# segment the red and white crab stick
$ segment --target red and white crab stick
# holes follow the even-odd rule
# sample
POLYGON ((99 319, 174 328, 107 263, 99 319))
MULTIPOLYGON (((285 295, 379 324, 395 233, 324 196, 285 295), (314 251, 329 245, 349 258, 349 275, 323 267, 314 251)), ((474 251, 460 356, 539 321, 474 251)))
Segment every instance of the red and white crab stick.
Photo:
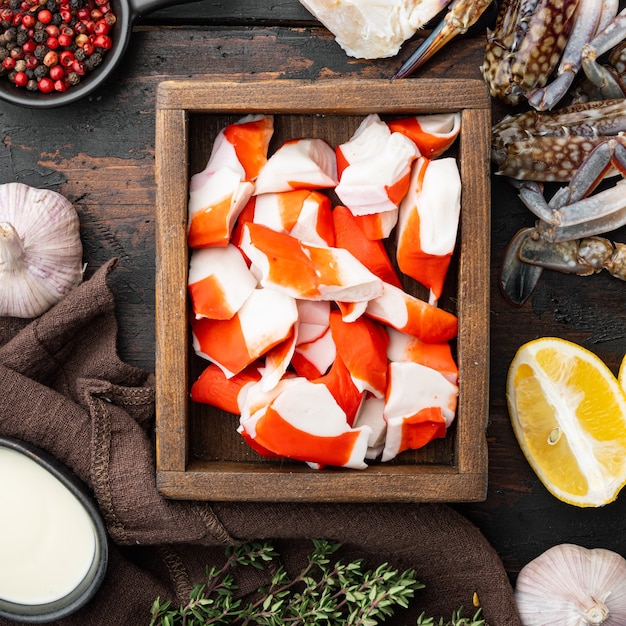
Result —
POLYGON ((250 271, 239 249, 231 244, 224 247, 191 249, 190 264, 188 278, 188 286, 193 312, 197 318, 204 317, 215 319, 229 319, 235 315, 257 286, 257 281, 250 271))
POLYGON ((387 426, 385 445, 381 460, 384 462, 392 459, 404 450, 421 448, 433 439, 444 437, 448 427, 455 417, 458 394, 458 387, 449 382, 440 372, 417 363, 407 362, 391 362, 389 366, 389 385, 384 410, 384 416, 387 426))
POLYGON ((422 156, 431 159, 437 158, 450 148, 460 133, 461 123, 461 115, 458 111, 453 113, 425 114, 392 120, 387 123, 391 131, 401 133, 413 140, 422 156))
POLYGON ((367 451, 370 427, 351 428, 347 423, 345 414, 339 406, 326 386, 298 378, 296 383, 287 386, 263 409, 241 421, 240 430, 262 447, 283 457, 302 461, 319 466, 327 465, 357 469, 363 469, 367 466, 364 460, 367 451))
POLYGON ((327 142, 321 139, 304 138, 287 141, 271 156, 261 170, 256 180, 256 194, 290 191, 297 189, 314 189, 333 188, 337 183, 337 168, 334 150, 327 142))
POLYGON ((316 300, 339 300, 349 302, 368 300, 382 294, 382 281, 371 272, 350 253, 341 248, 314 246, 305 243, 285 233, 280 233, 262 225, 251 223, 244 225, 241 247, 245 255, 251 260, 253 273, 256 271, 261 285, 286 293, 296 298, 316 300))
POLYGON ((429 160, 422 157, 414 163, 409 189, 400 206, 397 236, 397 259, 399 268, 405 274, 412 277, 430 290, 430 303, 436 303, 441 295, 452 255, 456 243, 461 203, 461 180, 455 158, 444 158, 429 160))

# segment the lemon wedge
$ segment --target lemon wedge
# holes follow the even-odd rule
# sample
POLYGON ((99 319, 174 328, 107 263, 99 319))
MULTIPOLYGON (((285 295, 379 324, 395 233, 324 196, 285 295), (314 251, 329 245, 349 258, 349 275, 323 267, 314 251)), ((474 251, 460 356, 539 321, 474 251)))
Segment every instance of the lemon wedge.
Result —
MULTIPOLYGON (((581 507, 599 507, 614 501, 626 481, 626 395, 618 380, 600 358, 577 344, 558 338, 544 337, 524 344, 518 351, 509 368, 507 380, 507 401, 512 425, 519 444, 530 465, 549 492, 564 502, 581 507)), ((626 378, 625 368, 621 379, 626 378)))

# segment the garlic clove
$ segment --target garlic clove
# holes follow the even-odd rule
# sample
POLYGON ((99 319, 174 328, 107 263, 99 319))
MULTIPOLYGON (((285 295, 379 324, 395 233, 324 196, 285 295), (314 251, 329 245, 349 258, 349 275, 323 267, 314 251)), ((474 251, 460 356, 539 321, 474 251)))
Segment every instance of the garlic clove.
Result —
POLYGON ((585 626, 589 625, 620 626, 626 623, 626 560, 617 553, 602 548, 588 549, 572 544, 561 544, 551 548, 529 563, 520 572, 516 583, 515 598, 523 626, 585 626))
POLYGON ((37 189, 21 183, 0 184, 0 316, 27 318, 37 317, 59 301, 82 281, 83 272, 79 217, 71 202, 62 195, 50 190, 37 189))

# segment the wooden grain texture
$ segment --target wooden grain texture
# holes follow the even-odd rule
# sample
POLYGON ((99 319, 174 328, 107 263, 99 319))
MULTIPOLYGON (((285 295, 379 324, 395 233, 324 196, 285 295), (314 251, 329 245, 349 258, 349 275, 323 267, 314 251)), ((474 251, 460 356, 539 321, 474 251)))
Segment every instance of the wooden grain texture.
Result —
POLYGON ((349 78, 320 81, 164 81, 157 89, 156 165, 157 193, 157 360, 157 481, 162 494, 176 498, 216 500, 410 501, 468 501, 485 499, 487 484, 487 452, 485 431, 487 419, 489 260, 489 172, 490 104, 482 80, 399 81, 349 78), (273 114, 275 131, 270 150, 295 137, 321 137, 334 146, 348 140, 366 115, 403 116, 444 111, 461 111, 462 125, 458 157, 463 189, 459 251, 460 263, 453 263, 448 287, 438 306, 455 312, 460 322, 457 344, 461 380, 457 417, 446 440, 436 442, 419 451, 402 454, 389 465, 372 464, 367 470, 330 472, 301 469, 301 463, 268 461, 247 448, 237 433, 237 418, 189 400, 190 386, 208 363, 196 356, 190 346, 184 295, 186 290, 186 176, 203 170, 218 132, 243 115, 251 113, 273 114))

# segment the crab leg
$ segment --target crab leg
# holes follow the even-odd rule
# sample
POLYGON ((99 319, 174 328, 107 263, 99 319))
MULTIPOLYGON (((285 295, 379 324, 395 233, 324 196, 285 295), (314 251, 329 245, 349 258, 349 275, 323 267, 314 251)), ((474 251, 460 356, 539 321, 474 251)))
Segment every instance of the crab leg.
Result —
POLYGON ((596 59, 622 41, 626 36, 626 8, 617 15, 601 33, 590 42, 585 44, 581 50, 581 56, 583 69, 588 79, 599 88, 603 98, 619 98, 624 96, 623 90, 609 69, 604 68, 597 63, 596 59))
POLYGON ((582 49, 595 35, 603 13, 600 3, 596 0, 582 0, 578 9, 576 20, 561 59, 557 72, 557 78, 547 86, 531 91, 527 96, 528 101, 536 110, 550 110, 565 96, 582 64, 582 49))
POLYGON ((446 15, 429 36, 392 77, 392 80, 404 78, 419 68, 437 52, 457 35, 464 34, 470 27, 474 25, 492 3, 492 0, 453 0, 446 15))

